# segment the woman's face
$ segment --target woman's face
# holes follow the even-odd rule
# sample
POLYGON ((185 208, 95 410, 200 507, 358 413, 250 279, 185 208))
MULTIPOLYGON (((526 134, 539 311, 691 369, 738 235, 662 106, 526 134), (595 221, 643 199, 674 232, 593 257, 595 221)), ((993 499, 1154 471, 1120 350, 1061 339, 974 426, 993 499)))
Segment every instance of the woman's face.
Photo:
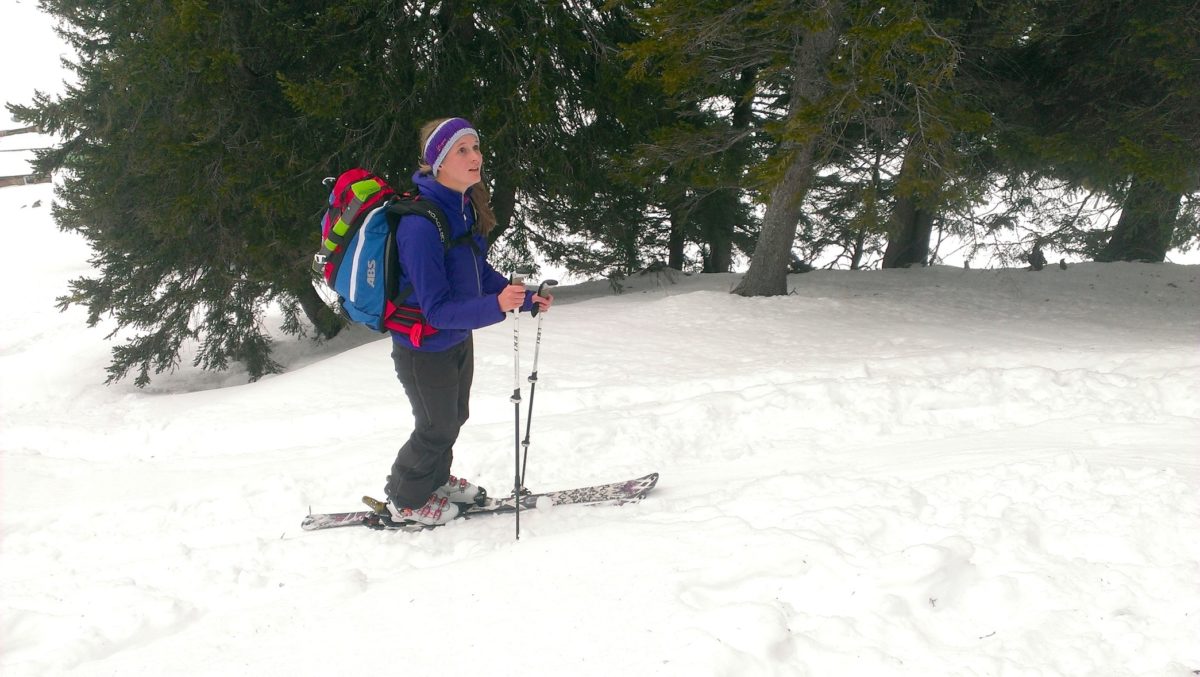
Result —
POLYGON ((481 181, 482 158, 478 136, 467 134, 456 141, 439 168, 436 179, 439 183, 459 192, 465 192, 467 188, 481 181))

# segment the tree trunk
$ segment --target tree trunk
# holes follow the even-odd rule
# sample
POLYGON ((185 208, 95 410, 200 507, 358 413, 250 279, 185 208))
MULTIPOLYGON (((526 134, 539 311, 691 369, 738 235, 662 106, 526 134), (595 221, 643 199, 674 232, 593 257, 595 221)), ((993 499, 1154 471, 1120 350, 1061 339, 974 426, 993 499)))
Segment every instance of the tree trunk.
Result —
MULTIPOLYGON (((704 265, 704 273, 728 273, 733 267, 733 241, 735 229, 739 224, 739 202, 742 191, 738 188, 723 188, 703 199, 700 209, 709 211, 708 217, 702 219, 708 252, 704 265)), ((759 68, 744 68, 738 78, 731 118, 732 129, 739 132, 748 129, 753 120, 753 94, 759 68)), ((746 161, 748 141, 742 140, 723 154, 721 159, 723 180, 741 173, 746 161)))
POLYGON ((925 173, 925 163, 917 153, 911 149, 906 153, 898 181, 898 189, 894 207, 889 219, 888 231, 889 237, 882 264, 882 268, 902 268, 914 265, 926 265, 928 261, 929 247, 936 202, 931 196, 936 195, 939 190, 925 173))
POLYGON ((1116 227, 1109 241, 1096 260, 1103 261, 1134 261, 1163 262, 1171 244, 1182 198, 1182 192, 1169 190, 1156 182, 1135 177, 1122 207, 1122 211, 1116 227))
POLYGON ((662 208, 666 211, 669 224, 668 243, 668 266, 677 270, 683 270, 685 265, 685 251, 687 243, 687 233, 692 210, 686 203, 685 196, 686 191, 675 172, 668 168, 665 174, 665 181, 662 188, 662 208))
POLYGON ((692 220, 700 222, 707 251, 704 263, 704 273, 720 273, 729 272, 732 266, 733 232, 738 213, 737 192, 732 189, 721 189, 704 197, 692 214, 692 220))
POLYGON ((705 273, 722 273, 729 272, 732 267, 732 241, 728 234, 721 234, 720 237, 709 237, 709 255, 705 265, 705 273))
POLYGON ((889 231, 891 233, 882 263, 882 268, 903 268, 915 265, 925 266, 928 261, 929 245, 933 220, 933 212, 919 207, 919 196, 911 194, 898 197, 890 220, 889 231))
POLYGON ((865 245, 867 234, 866 229, 860 229, 857 233, 854 243, 854 247, 852 252, 850 266, 850 270, 860 270, 862 259, 865 252, 865 245))
POLYGON ((318 335, 325 339, 330 339, 337 335, 345 325, 341 319, 324 301, 310 285, 298 289, 297 299, 303 312, 313 326, 318 335))
POLYGON ((882 193, 881 178, 881 169, 883 161, 883 152, 877 146, 872 166, 871 181, 868 192, 863 196, 862 210, 865 216, 865 225, 857 229, 853 245, 850 266, 850 270, 860 270, 865 252, 865 246, 868 235, 868 228, 873 229, 878 227, 878 196, 882 193))
POLYGON ((811 164, 813 153, 812 145, 806 144, 806 149, 801 150, 788 168, 783 180, 772 190, 764 218, 762 230, 757 241, 749 269, 733 292, 743 296, 766 296, 787 294, 786 281, 791 261, 791 251, 800 211, 800 203, 810 184, 813 173, 811 164))
POLYGON ((491 204, 498 223, 489 234, 489 242, 494 243, 510 228, 515 211, 516 199, 516 187, 512 182, 503 180, 498 178, 494 185, 494 191, 491 195, 491 204))
MULTIPOLYGON (((801 202, 809 187, 815 170, 813 163, 821 136, 814 134, 802 142, 786 144, 781 151, 793 155, 781 181, 772 189, 763 220, 763 225, 746 274, 733 292, 743 296, 764 296, 787 294, 787 279, 801 202)), ((827 66, 837 41, 843 5, 842 0, 831 0, 823 5, 822 29, 803 33, 794 52, 792 66, 794 77, 790 94, 788 117, 793 120, 805 106, 821 97, 828 89, 827 66)))
POLYGON ((686 241, 684 227, 687 218, 682 209, 675 209, 669 214, 670 224, 670 229, 668 237, 668 266, 676 270, 684 270, 684 256, 686 241))

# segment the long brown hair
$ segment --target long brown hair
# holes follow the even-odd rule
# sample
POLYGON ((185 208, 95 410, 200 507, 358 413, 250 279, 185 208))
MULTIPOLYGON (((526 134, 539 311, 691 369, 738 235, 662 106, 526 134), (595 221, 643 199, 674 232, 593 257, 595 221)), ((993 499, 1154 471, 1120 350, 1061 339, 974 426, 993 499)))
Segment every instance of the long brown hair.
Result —
MULTIPOLYGON (((482 172, 480 182, 474 185, 469 189, 471 202, 476 214, 475 228, 480 234, 487 235, 497 222, 494 212, 490 204, 491 195, 482 172)), ((438 118, 425 123, 420 129, 418 151, 419 159, 419 171, 423 174, 432 174, 432 167, 424 161, 423 152, 427 141, 439 125, 451 118, 438 118)))

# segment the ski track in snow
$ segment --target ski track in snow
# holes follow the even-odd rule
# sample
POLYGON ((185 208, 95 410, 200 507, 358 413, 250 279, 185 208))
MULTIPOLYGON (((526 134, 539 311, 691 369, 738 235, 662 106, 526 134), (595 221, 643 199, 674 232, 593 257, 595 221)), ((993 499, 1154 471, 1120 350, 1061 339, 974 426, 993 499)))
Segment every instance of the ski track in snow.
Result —
MULTIPOLYGON (((83 309, 54 310, 68 278, 88 273, 86 246, 50 223, 48 186, 0 190, 0 211, 56 256, 15 262, 2 273, 10 322, 0 330, 0 478, 0 671, 5 675, 245 674, 252 675, 423 673, 466 664, 493 674, 839 675, 1189 675, 1200 666, 1200 466, 1200 288, 1197 267, 1090 263, 1054 270, 821 272, 790 278, 791 296, 748 300, 728 294, 735 276, 635 276, 617 296, 603 282, 563 287, 543 329, 528 482, 535 489, 564 488, 661 471, 660 486, 643 502, 615 508, 564 507, 522 514, 522 541, 514 542, 511 516, 483 518, 420 534, 298 530, 304 512, 355 509, 361 494, 377 494, 410 420, 383 341, 354 330, 325 346, 279 337, 286 372, 248 385, 240 372, 205 374, 186 365, 140 391, 126 383, 103 387, 110 327, 85 328, 83 309), (333 390, 355 405, 335 419, 320 394, 333 390)), ((455 471, 504 494, 512 481, 512 326, 506 323, 477 333, 473 413, 458 445, 455 471)), ((531 368, 536 321, 520 320, 523 374, 531 368)))

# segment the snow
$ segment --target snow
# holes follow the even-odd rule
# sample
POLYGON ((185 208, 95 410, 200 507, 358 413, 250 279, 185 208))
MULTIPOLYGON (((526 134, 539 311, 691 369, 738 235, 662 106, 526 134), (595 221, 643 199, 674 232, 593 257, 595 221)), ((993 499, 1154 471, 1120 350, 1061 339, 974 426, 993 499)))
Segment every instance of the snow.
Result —
POLYGON ((74 77, 60 66, 60 58, 72 55, 70 47, 54 33, 55 21, 39 9, 37 0, 6 0, 0 11, 0 62, 3 66, 4 77, 0 87, 0 129, 8 129, 25 125, 12 120, 12 116, 2 104, 8 102, 27 104, 31 102, 34 90, 53 93, 63 92, 62 81, 74 77))
MULTIPOLYGON (((618 295, 604 281, 563 286, 544 321, 527 482, 535 489, 558 489, 661 472, 661 483, 644 502, 618 507, 559 507, 522 514, 522 540, 514 541, 511 515, 477 519, 417 535, 348 529, 309 533, 298 528, 306 512, 358 509, 361 494, 377 495, 411 420, 383 338, 353 330, 324 345, 279 335, 276 354, 289 370, 250 384, 241 370, 212 375, 184 365, 140 391, 127 382, 104 386, 112 321, 88 329, 85 308, 55 309, 69 279, 91 273, 87 244, 50 219, 51 185, 0 188, 0 210, 14 247, 0 273, 5 322, 0 324, 0 674, 7 676, 432 674, 465 669, 491 675, 1193 675, 1200 656, 1200 266, 1087 263, 1043 270, 822 271, 790 278, 788 297, 746 299, 728 294, 738 275, 653 275, 627 279, 618 295)), ((512 320, 476 333, 476 379, 470 419, 457 446, 455 470, 502 495, 512 482, 512 320)), ((4 8, 5 62, 30 65, 3 83, 4 100, 28 102, 33 87, 56 91, 58 45, 30 0, 4 8)), ((531 368, 537 323, 526 316, 519 324, 523 371, 531 368)), ((0 140, 0 150, 31 147, 46 140, 23 134, 0 140)), ((24 152, 4 152, 3 163, 28 163, 24 152)))
MULTIPOLYGON (((792 277, 787 297, 747 299, 729 294, 737 275, 658 275, 630 278, 616 295, 604 281, 562 287, 543 325, 528 482, 534 488, 564 488, 661 472, 660 485, 644 502, 614 508, 558 507, 522 515, 522 540, 514 541, 511 515, 472 520, 422 534, 299 530, 306 512, 356 509, 361 494, 377 495, 412 418, 390 365, 388 339, 357 331, 322 345, 280 336, 277 345, 288 372, 248 384, 244 373, 208 374, 187 365, 140 391, 127 383, 103 386, 112 325, 86 328, 84 309, 55 310, 68 279, 88 273, 88 248, 77 236, 57 231, 49 215, 50 185, 0 189, 0 215, 29 242, 2 270, 6 323, 1 330, 0 671, 6 675, 244 674, 251 675, 426 673, 459 664, 491 674, 822 675, 1187 675, 1200 666, 1200 458, 1200 287, 1197 266, 1116 264, 1025 270, 826 271, 792 277)), ((477 372, 471 418, 457 447, 455 470, 502 494, 512 482, 512 321, 476 333, 477 372)), ((520 320, 523 374, 531 368, 537 322, 520 320)))

